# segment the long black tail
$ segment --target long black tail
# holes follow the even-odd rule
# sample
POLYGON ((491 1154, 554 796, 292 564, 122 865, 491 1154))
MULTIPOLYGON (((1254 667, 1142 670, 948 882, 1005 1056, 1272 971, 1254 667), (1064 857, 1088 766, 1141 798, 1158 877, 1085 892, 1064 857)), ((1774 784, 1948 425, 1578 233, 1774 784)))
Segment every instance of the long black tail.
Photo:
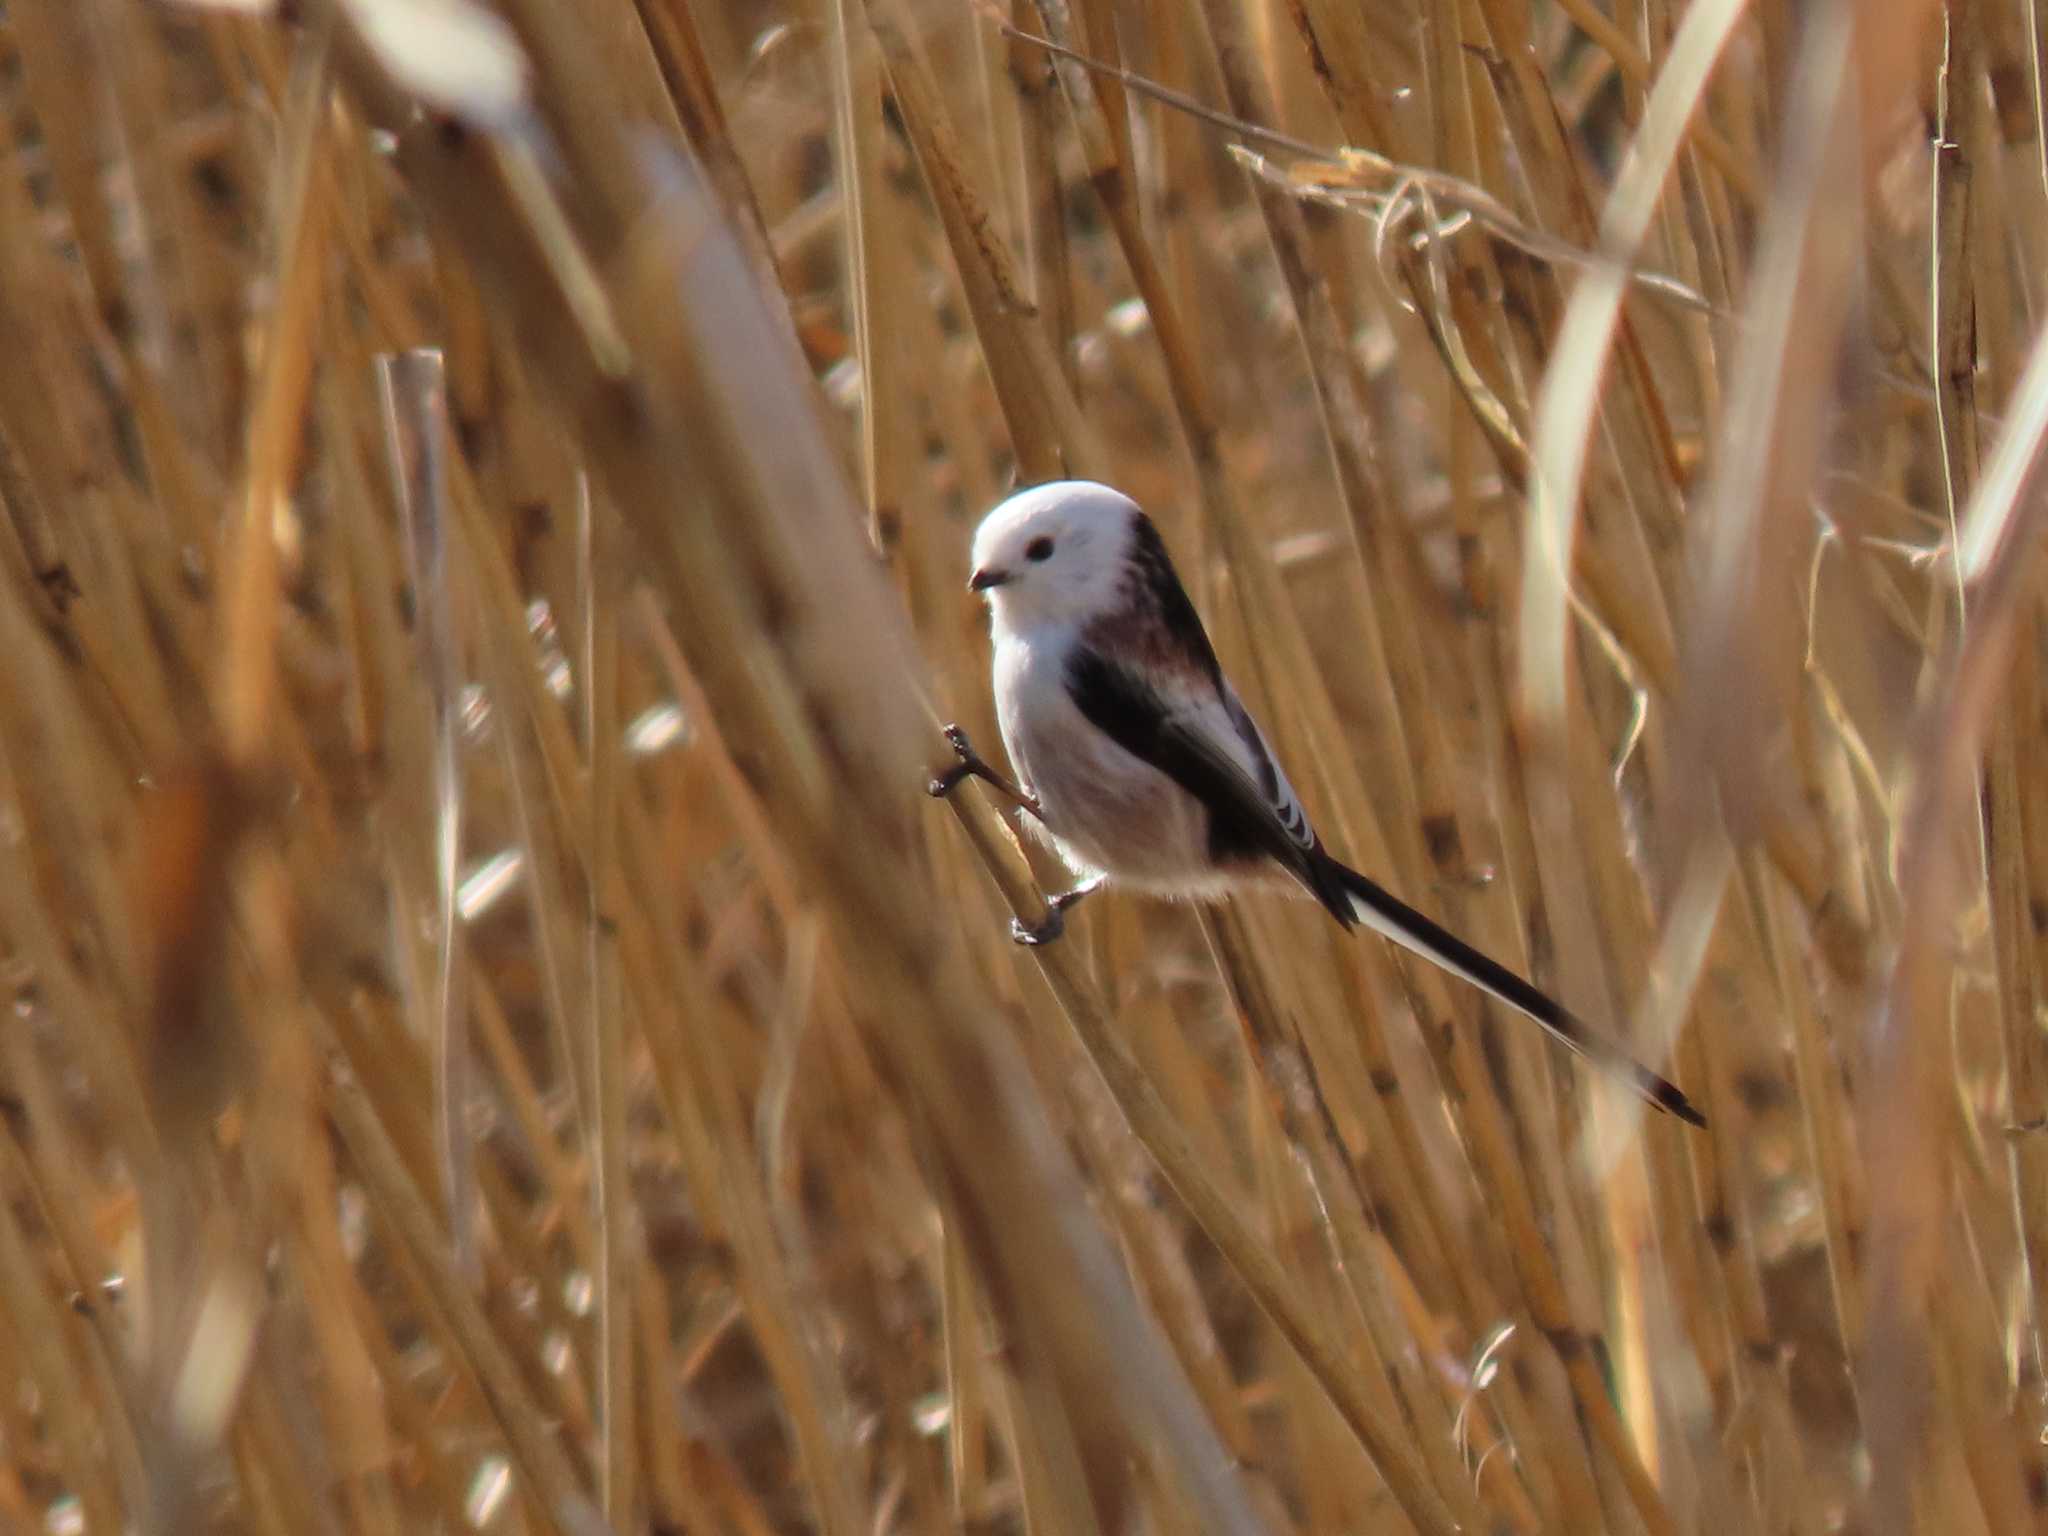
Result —
POLYGON ((1316 893, 1339 919, 1358 922, 1476 986, 1537 1022, 1571 1050, 1629 1083, 1648 1103, 1702 1128, 1707 1121, 1676 1086, 1645 1067, 1526 980, 1468 944, 1369 879, 1318 850, 1321 863, 1316 893))

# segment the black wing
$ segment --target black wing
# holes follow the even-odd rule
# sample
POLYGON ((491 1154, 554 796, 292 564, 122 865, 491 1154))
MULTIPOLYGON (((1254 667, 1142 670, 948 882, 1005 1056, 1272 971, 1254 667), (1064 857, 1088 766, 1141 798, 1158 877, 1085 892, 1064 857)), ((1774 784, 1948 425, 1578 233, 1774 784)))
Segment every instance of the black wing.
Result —
POLYGON ((1197 611, 1188 596, 1154 523, 1141 511, 1132 517, 1130 546, 1127 557, 1123 613, 1144 627, 1155 640, 1162 658, 1190 665, 1220 691, 1226 689, 1221 667, 1197 611))
POLYGON ((1535 1020, 1570 1048, 1625 1079, 1652 1104, 1697 1125, 1706 1123, 1680 1090, 1642 1065, 1526 980, 1332 857, 1322 848, 1263 735, 1225 680, 1206 633, 1153 525, 1140 513, 1134 518, 1129 573, 1118 614, 1073 653, 1066 682, 1082 715, 1130 753, 1159 770, 1203 804, 1209 815, 1209 853, 1219 864, 1251 864, 1269 858, 1292 875, 1346 927, 1362 922, 1535 1020), (1110 659, 1112 655, 1133 657, 1136 665, 1110 659))
POLYGON ((1270 858, 1298 881, 1348 927, 1355 921, 1351 902, 1333 873, 1338 868, 1322 850, 1256 727, 1219 677, 1191 680, 1186 697, 1174 697, 1128 667, 1085 643, 1075 648, 1066 676, 1071 698, 1086 719, 1128 752, 1163 773, 1200 802, 1209 816, 1209 854, 1220 864, 1242 866, 1270 858), (1250 768, 1229 750, 1232 738, 1244 745, 1250 768))

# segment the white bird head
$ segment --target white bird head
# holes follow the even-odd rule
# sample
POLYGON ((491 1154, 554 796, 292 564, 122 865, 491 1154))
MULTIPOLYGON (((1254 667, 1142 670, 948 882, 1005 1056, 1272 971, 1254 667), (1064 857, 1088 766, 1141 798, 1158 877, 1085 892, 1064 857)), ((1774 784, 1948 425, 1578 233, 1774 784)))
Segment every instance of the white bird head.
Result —
POLYGON ((1050 624, 1087 622, 1115 603, 1140 509, 1130 498, 1107 486, 1089 481, 1062 481, 1038 485, 1009 497, 988 514, 974 536, 969 589, 985 594, 997 623, 1014 631, 1050 624))

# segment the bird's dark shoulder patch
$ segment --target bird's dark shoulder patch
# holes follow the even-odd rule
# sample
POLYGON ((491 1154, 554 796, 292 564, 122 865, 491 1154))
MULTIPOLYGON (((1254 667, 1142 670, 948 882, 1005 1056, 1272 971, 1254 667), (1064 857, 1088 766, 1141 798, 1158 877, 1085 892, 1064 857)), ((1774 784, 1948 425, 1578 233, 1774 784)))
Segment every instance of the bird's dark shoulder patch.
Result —
POLYGON ((1086 641, 1105 653, 1129 658, 1134 664, 1171 674, 1193 672, 1221 689, 1221 667, 1198 614, 1184 588, 1156 527, 1142 511, 1132 516, 1130 545, 1117 604, 1087 627, 1086 641))
POLYGON ((1221 867, 1248 867, 1275 860, 1321 898, 1311 857, 1316 849, 1298 844, 1276 813, 1234 764, 1184 718, 1178 716, 1140 674, 1086 643, 1074 648, 1065 678, 1072 702, 1086 719, 1125 750, 1167 776, 1202 804, 1208 818, 1208 855, 1221 867))
POLYGON ((1166 722, 1166 704, 1133 670, 1110 659, 1110 653, 1085 642, 1074 647, 1067 662, 1065 681, 1071 700, 1087 720, 1125 750, 1157 767, 1166 722))

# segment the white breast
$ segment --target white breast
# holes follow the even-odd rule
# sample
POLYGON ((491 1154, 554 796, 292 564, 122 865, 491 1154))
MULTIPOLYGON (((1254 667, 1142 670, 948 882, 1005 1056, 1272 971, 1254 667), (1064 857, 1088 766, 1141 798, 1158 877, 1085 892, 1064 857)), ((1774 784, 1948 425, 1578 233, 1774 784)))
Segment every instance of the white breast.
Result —
POLYGON ((1227 882, 1211 865, 1207 851, 1208 817, 1199 803, 1165 775, 1123 749, 1091 723, 1073 703, 1066 684, 1066 663, 1075 639, 1072 630, 1049 628, 1023 634, 996 634, 994 688, 999 722, 1009 755, 1026 787, 1037 796, 1047 822, 1043 829, 1026 817, 1026 825, 1043 832, 1064 861, 1080 875, 1107 874, 1116 880, 1163 894, 1192 896, 1220 893, 1227 882))

